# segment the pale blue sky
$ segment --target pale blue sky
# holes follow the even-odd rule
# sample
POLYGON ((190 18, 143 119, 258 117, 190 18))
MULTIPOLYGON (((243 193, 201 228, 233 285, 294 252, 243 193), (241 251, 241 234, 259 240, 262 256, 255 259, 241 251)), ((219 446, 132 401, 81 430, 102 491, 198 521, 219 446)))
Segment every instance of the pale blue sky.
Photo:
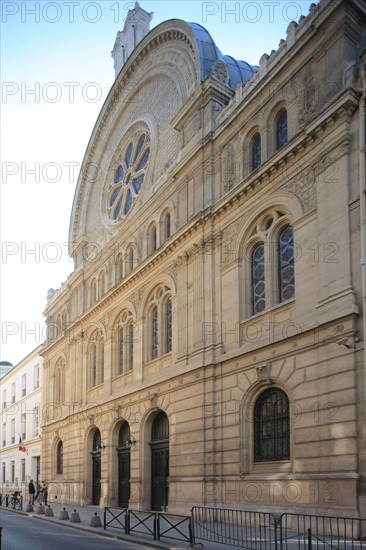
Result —
MULTIPOLYGON (((113 61, 110 54, 118 30, 122 30, 127 11, 134 6, 134 2, 69 0, 32 2, 3 0, 1 4, 1 70, 2 88, 1 111, 2 121, 1 144, 2 177, 1 200, 1 229, 2 251, 1 276, 1 359, 17 363, 44 340, 42 312, 49 287, 58 288, 72 270, 66 247, 72 202, 78 172, 93 126, 114 78, 113 61), (76 163, 74 175, 71 169, 72 163, 76 163)), ((286 38, 286 29, 290 21, 308 13, 310 0, 218 2, 146 0, 140 2, 141 8, 154 13, 151 28, 168 19, 179 18, 205 26, 223 53, 257 65, 261 55, 277 48, 281 38, 286 38)))

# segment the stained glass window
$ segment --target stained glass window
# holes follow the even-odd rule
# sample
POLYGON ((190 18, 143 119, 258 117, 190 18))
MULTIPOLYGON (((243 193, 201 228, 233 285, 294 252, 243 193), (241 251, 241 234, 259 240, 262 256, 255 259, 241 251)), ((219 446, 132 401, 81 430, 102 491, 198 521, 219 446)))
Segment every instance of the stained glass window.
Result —
POLYGON ((118 338, 118 372, 119 374, 123 373, 124 363, 124 330, 122 327, 119 329, 118 338))
POLYGON ((172 304, 171 299, 168 299, 166 303, 166 351, 167 353, 172 351, 172 304))
POLYGON ((265 308, 265 275, 264 252, 264 244, 260 242, 254 249, 252 253, 252 313, 255 314, 262 312, 265 308))
POLYGON ((283 146, 287 143, 288 139, 287 113, 287 111, 283 110, 279 116, 277 120, 277 126, 276 130, 277 136, 277 149, 281 148, 283 146))
POLYGON ((151 349, 151 353, 152 359, 153 359, 157 358, 158 354, 158 310, 157 306, 154 306, 151 313, 151 328, 152 334, 151 349))
POLYGON ((122 153, 121 157, 123 160, 118 166, 114 174, 113 183, 109 186, 107 198, 107 211, 109 219, 114 223, 119 221, 129 213, 144 181, 150 156, 150 148, 149 137, 147 133, 140 133, 136 140, 130 141, 122 153))
POLYGON ((97 348, 96 344, 92 344, 91 355, 91 386, 95 386, 97 381, 97 348))
POLYGON ((254 170, 258 168, 261 164, 261 138, 259 133, 256 133, 253 138, 252 143, 252 170, 254 170))
POLYGON ((134 333, 133 324, 129 322, 128 329, 128 369, 131 370, 133 369, 133 345, 134 333))
POLYGON ((290 454, 289 406, 289 401, 285 392, 277 388, 270 388, 262 393, 257 400, 254 407, 254 461, 259 462, 285 460, 289 460, 290 454))
POLYGON ((294 259, 294 251, 293 228, 288 226, 282 230, 279 236, 278 248, 279 262, 279 301, 282 302, 295 296, 295 282, 294 259))

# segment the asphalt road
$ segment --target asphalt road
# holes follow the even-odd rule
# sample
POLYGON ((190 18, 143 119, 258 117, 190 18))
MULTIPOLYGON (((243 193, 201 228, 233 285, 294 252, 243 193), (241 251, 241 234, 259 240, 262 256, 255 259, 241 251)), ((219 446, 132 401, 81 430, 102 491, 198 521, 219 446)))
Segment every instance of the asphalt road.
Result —
POLYGON ((0 524, 3 528, 2 533, 2 543, 1 550, 102 550, 147 550, 147 547, 119 540, 112 539, 95 534, 63 526, 53 523, 3 510, 0 511, 0 524))

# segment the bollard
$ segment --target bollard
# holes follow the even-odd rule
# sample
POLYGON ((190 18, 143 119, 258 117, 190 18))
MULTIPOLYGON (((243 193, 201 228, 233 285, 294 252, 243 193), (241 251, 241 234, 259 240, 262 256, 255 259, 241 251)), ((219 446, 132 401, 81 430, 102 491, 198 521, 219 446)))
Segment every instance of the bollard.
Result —
POLYGON ((62 520, 69 520, 69 515, 68 510, 67 512, 65 508, 62 508, 64 509, 60 512, 60 516, 59 519, 62 520))
POLYGON ((50 517, 51 517, 55 514, 53 514, 53 510, 50 506, 49 504, 48 506, 45 510, 45 516, 50 517))
POLYGON ((9 496, 10 495, 6 494, 5 499, 5 504, 7 508, 9 505, 9 496))
POLYGON ((34 510, 34 508, 32 504, 30 503, 32 502, 29 502, 26 507, 26 510, 24 511, 29 512, 33 512, 34 510))
POLYGON ((70 520, 72 522, 80 522, 80 516, 78 512, 77 512, 75 508, 73 513, 71 513, 70 520))
POLYGON ((38 505, 37 514, 41 514, 39 515, 45 514, 45 512, 44 508, 40 503, 39 507, 38 505))
POLYGON ((100 516, 97 515, 97 513, 96 511, 94 517, 93 515, 90 521, 90 526, 93 527, 101 527, 102 525, 101 521, 100 516))

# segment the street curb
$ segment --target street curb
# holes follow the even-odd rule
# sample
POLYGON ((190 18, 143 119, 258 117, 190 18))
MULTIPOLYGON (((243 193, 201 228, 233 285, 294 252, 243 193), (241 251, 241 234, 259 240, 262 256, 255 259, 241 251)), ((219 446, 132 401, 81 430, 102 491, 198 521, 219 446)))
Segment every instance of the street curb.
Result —
MULTIPOLYGON (((59 520, 55 517, 47 517, 31 512, 20 511, 7 508, 3 508, 7 511, 25 516, 32 517, 33 519, 47 521, 54 524, 90 533, 97 534, 104 537, 142 545, 151 548, 155 548, 159 550, 184 550, 188 546, 171 546, 160 541, 159 542, 152 540, 152 541, 145 539, 136 538, 132 535, 130 536, 126 535, 124 536, 117 533, 112 533, 103 529, 103 527, 97 528, 92 528, 78 524, 72 524, 59 520)), ((2 508, 1 506, 0 513, 2 508)))

